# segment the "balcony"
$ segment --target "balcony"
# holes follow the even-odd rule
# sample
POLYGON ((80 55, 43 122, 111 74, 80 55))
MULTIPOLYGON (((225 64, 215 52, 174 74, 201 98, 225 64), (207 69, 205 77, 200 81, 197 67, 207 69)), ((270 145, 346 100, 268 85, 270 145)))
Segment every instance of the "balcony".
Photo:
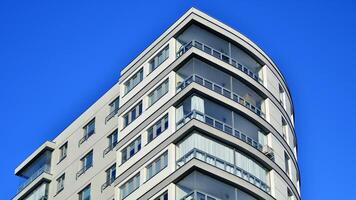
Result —
POLYGON ((105 189, 111 185, 115 180, 115 178, 111 178, 107 180, 101 187, 101 191, 105 190, 105 189))
POLYGON ((253 72, 248 68, 234 59, 228 55, 221 52, 207 45, 195 40, 192 40, 186 44, 181 47, 177 53, 177 58, 181 56, 186 52, 193 47, 194 47, 228 64, 241 71, 246 74, 259 83, 263 85, 263 81, 258 75, 253 72))
POLYGON ((254 185, 262 190, 267 193, 270 193, 270 187, 260 179, 239 167, 235 164, 225 161, 207 153, 196 148, 194 148, 180 158, 176 161, 177 166, 180 167, 182 166, 189 161, 194 158, 214 166, 225 171, 241 178, 245 180, 254 185))
POLYGON ((110 113, 105 119, 105 123, 106 123, 111 119, 118 113, 119 109, 120 108, 117 108, 115 109, 111 112, 110 113))
POLYGON ((217 84, 198 75, 194 74, 187 78, 176 87, 177 92, 181 91, 182 90, 190 84, 194 82, 203 86, 207 88, 232 100, 244 106, 259 116, 263 118, 267 118, 266 117, 265 113, 261 111, 262 110, 255 105, 254 105, 237 94, 228 89, 224 88, 224 87, 217 84))
POLYGON ((16 195, 17 194, 18 194, 22 191, 29 185, 37 178, 43 174, 45 173, 50 174, 50 165, 46 164, 41 167, 28 178, 18 187, 16 195))
POLYGON ((90 165, 84 166, 77 172, 76 177, 77 178, 83 174, 94 165, 90 164, 90 165))
POLYGON ((224 132, 235 137, 236 138, 250 145, 256 149, 264 154, 273 161, 274 161, 274 152, 272 148, 266 145, 263 145, 253 139, 240 131, 233 128, 229 125, 225 123, 215 119, 212 117, 198 111, 194 110, 189 113, 185 115, 182 119, 178 120, 176 124, 177 128, 178 128, 189 122, 192 119, 196 119, 206 124, 224 132))
POLYGON ((221 200, 221 199, 205 193, 197 190, 194 190, 192 191, 182 198, 179 200, 221 200))
POLYGON ((85 142, 89 137, 95 133, 94 129, 93 131, 86 133, 79 141, 79 146, 85 142))
POLYGON ((118 143, 110 143, 110 144, 105 150, 104 148, 103 155, 104 156, 109 152, 114 149, 117 144, 118 143))

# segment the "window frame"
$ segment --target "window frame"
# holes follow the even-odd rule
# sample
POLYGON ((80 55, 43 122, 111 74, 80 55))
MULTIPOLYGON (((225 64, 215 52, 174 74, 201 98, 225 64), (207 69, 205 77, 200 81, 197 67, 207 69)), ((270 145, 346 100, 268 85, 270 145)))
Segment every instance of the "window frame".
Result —
POLYGON ((157 197, 153 200, 167 200, 169 199, 168 196, 168 190, 165 191, 157 197), (166 199, 165 198, 166 196, 166 199))
POLYGON ((106 175, 106 182, 110 184, 116 179, 116 170, 117 172, 116 167, 116 163, 115 163, 112 165, 105 171, 106 175), (113 178, 113 170, 115 175, 113 178))
POLYGON ((68 147, 68 141, 66 142, 62 145, 59 147, 59 159, 58 163, 59 163, 67 157, 68 147), (64 152, 66 153, 63 153, 64 152))
POLYGON ((91 184, 89 184, 86 186, 79 192, 78 193, 79 200, 87 200, 82 198, 86 198, 84 197, 83 196, 85 191, 88 190, 89 190, 89 200, 91 199, 91 184))
POLYGON ((149 63, 149 74, 151 73, 167 60, 169 57, 170 47, 169 47, 170 45, 168 44, 157 53, 152 57, 148 63, 149 63), (159 61, 159 56, 163 55, 163 52, 165 56, 162 61, 159 61))
POLYGON ((118 129, 116 129, 112 132, 111 132, 109 136, 107 136, 108 142, 109 142, 109 146, 113 148, 114 147, 118 144, 118 136, 119 138, 118 133, 118 129), (115 141, 113 138, 115 138, 114 136, 116 135, 116 141, 117 142, 112 142, 115 141))
POLYGON ((142 140, 141 135, 140 135, 131 142, 121 150, 121 165, 123 164, 131 158, 141 150, 142 146, 142 140), (131 155, 131 151, 137 149, 137 151, 133 151, 135 152, 131 155), (136 147, 136 143, 137 141, 137 145, 136 147))
POLYGON ((160 155, 154 160, 145 167, 146 169, 146 181, 150 180, 152 178, 163 170, 168 166, 168 150, 165 151, 165 152, 160 155), (161 163, 158 165, 160 166, 158 170, 157 168, 157 162, 161 163), (149 169, 151 168, 152 170, 152 174, 149 173, 149 169))
POLYGON ((140 172, 138 172, 124 183, 120 186, 120 200, 122 200, 129 196, 131 194, 140 187, 140 172), (133 187, 131 191, 128 190, 129 185, 133 185, 131 186, 133 187), (138 179, 138 183, 137 187, 135 187, 135 183, 138 179), (124 197, 123 195, 123 191, 125 192, 124 197))
POLYGON ((148 107, 150 107, 158 101, 169 92, 169 78, 168 78, 165 80, 160 84, 152 91, 147 95, 148 99, 148 107), (157 93, 160 92, 161 92, 161 94, 157 93), (150 99, 153 98, 153 100, 150 99), (163 90, 164 89, 166 90, 163 90))
POLYGON ((116 97, 113 101, 110 102, 112 103, 109 103, 110 109, 110 113, 111 113, 117 110, 118 108, 119 110, 120 104, 120 96, 116 97))
POLYGON ((93 165, 94 156, 93 154, 93 150, 90 151, 84 156, 80 159, 81 163, 81 165, 84 170, 85 171, 92 167, 93 165), (88 156, 91 155, 91 160, 90 165, 86 164, 88 163, 88 156))
POLYGON ((124 84, 124 97, 127 94, 137 86, 144 78, 144 71, 142 66, 138 71, 133 74, 124 84), (135 78, 136 78, 139 77, 138 82, 136 83, 134 83, 135 78), (132 85, 131 84, 133 85, 128 89, 128 85, 132 85))
POLYGON ((124 114, 123 119, 123 128, 126 128, 128 126, 135 120, 140 116, 142 115, 143 111, 143 101, 141 100, 127 112, 124 114), (133 113, 134 111, 135 118, 133 118, 133 113))
POLYGON ((94 118, 91 120, 83 127, 84 131, 84 136, 87 136, 88 138, 95 133, 95 127, 96 129, 95 124, 95 118, 94 118), (93 130, 89 131, 91 130, 88 130, 91 125, 93 125, 93 130))
POLYGON ((65 173, 64 172, 61 176, 56 179, 57 183, 57 190, 56 192, 57 194, 64 190, 65 173))
POLYGON ((157 121, 150 127, 147 130, 147 143, 149 143, 151 142, 160 135, 166 131, 169 127, 169 113, 167 113, 157 121), (159 134, 157 134, 157 126, 160 125, 160 128, 161 130, 159 134), (152 135, 152 140, 150 136, 150 135, 152 135), (168 124, 166 128, 166 123, 168 124))

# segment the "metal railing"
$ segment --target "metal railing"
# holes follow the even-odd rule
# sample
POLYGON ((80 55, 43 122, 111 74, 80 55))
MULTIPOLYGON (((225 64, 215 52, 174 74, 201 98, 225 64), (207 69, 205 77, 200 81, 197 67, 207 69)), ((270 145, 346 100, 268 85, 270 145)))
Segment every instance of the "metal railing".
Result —
POLYGON ((178 120, 176 124, 177 128, 181 127, 183 125, 188 122, 192 119, 196 119, 204 123, 224 132, 235 137, 236 138, 250 145, 256 149, 263 153, 273 161, 274 161, 274 152, 272 148, 267 145, 263 145, 253 139, 242 132, 234 128, 229 125, 203 113, 196 110, 192 110, 192 111, 185 115, 182 119, 178 120))
POLYGON ((197 83, 207 88, 224 96, 231 99, 236 102, 246 107, 261 117, 264 118, 266 117, 265 113, 259 108, 243 98, 237 94, 228 89, 227 89, 222 86, 200 76, 195 74, 193 74, 187 78, 182 82, 178 84, 176 88, 178 92, 186 87, 193 82, 197 83))
POLYGON ((84 166, 77 172, 76 177, 77 178, 83 174, 94 165, 90 164, 90 165, 84 166))
POLYGON ((104 148, 103 155, 104 156, 114 148, 118 143, 117 142, 115 143, 110 143, 110 144, 105 150, 104 148))
POLYGON ((31 183, 38 177, 42 174, 45 173, 51 174, 50 173, 50 165, 46 164, 41 167, 33 174, 26 180, 25 181, 25 182, 20 185, 17 190, 17 194, 19 193, 26 187, 31 183))
POLYGON ((114 176, 113 178, 111 178, 107 180, 106 181, 101 187, 101 191, 105 190, 106 188, 112 184, 115 180, 114 176))
POLYGON ((79 145, 80 145, 86 141, 89 137, 95 133, 94 129, 93 131, 86 133, 79 141, 79 145))
POLYGON ((195 40, 192 40, 186 44, 181 47, 177 53, 177 57, 181 56, 186 52, 193 47, 194 47, 217 58, 224 62, 229 64, 238 69, 252 78, 261 84, 263 84, 263 80, 256 74, 253 72, 248 68, 234 59, 230 57, 230 56, 207 45, 195 40))
POLYGON ((258 178, 245 170, 239 167, 235 164, 227 162, 228 161, 223 160, 203 151, 196 148, 194 148, 180 158, 176 161, 178 167, 182 166, 189 161, 194 158, 214 166, 227 172, 235 175, 249 182, 264 191, 268 193, 270 192, 270 188, 268 185, 258 178))
POLYGON ((106 123, 118 113, 119 108, 114 109, 111 113, 110 111, 110 113, 105 119, 105 123, 106 123))
POLYGON ((194 190, 192 191, 180 199, 181 200, 221 200, 221 199, 208 194, 197 190, 194 190))

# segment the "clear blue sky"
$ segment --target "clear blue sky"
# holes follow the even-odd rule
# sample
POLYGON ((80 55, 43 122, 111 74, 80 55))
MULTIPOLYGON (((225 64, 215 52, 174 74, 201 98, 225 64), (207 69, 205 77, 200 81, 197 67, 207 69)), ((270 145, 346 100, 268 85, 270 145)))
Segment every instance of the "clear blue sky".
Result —
POLYGON ((274 59, 286 78, 292 93, 295 108, 303 200, 352 199, 356 176, 355 169, 356 125, 356 97, 355 75, 356 71, 356 7, 354 1, 312 1, 308 0, 288 1, 237 0, 229 1, 151 1, 150 5, 142 1, 92 1, 28 1, 1 0, 0 5, 0 107, 1 138, 0 153, 0 199, 9 199, 14 195, 19 181, 13 174, 15 167, 45 140, 54 138, 64 128, 115 83, 118 78, 120 69, 135 57, 191 6, 196 7, 240 31, 254 41, 274 59))

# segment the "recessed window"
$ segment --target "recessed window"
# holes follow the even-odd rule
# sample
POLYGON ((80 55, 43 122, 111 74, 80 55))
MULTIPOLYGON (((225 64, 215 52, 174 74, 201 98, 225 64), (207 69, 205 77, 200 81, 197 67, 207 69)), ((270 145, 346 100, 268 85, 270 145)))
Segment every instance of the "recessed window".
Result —
POLYGON ((109 104, 110 108, 110 112, 113 112, 119 109, 119 102, 120 98, 118 96, 116 99, 109 104))
POLYGON ((168 119, 168 114, 165 115, 165 116, 158 121, 152 126, 148 129, 148 143, 150 142, 157 137, 168 128, 169 124, 168 119))
POLYGON ((281 118, 282 124, 282 134, 283 138, 288 142, 286 143, 289 143, 288 138, 288 128, 286 120, 285 121, 284 117, 281 118))
POLYGON ((81 168, 77 174, 77 178, 78 177, 84 173, 86 171, 93 166, 93 151, 91 151, 83 157, 80 161, 81 161, 81 168))
POLYGON ((141 136, 140 136, 132 142, 126 147, 121 151, 122 155, 122 163, 126 162, 129 159, 133 156, 139 151, 140 151, 141 147, 141 136))
POLYGON ((163 194, 156 198, 154 199, 157 200, 168 200, 168 191, 165 191, 163 194))
POLYGON ((167 151, 164 153, 158 158, 151 163, 146 167, 147 171, 147 180, 151 179, 151 178, 162 170, 166 167, 167 167, 168 163, 168 153, 167 151))
POLYGON ((125 114, 123 118, 124 118, 124 127, 128 126, 128 125, 141 115, 143 110, 142 105, 142 101, 139 102, 139 103, 128 112, 125 114))
POLYGON ((95 133, 95 118, 88 123, 88 124, 83 127, 83 132, 84 130, 83 136, 79 142, 79 145, 83 143, 85 141, 92 135, 95 133))
POLYGON ((78 193, 79 197, 79 200, 88 200, 92 199, 89 197, 91 196, 90 193, 91 188, 90 184, 83 189, 83 190, 78 193))
POLYGON ((169 88, 169 79, 167 79, 161 84, 153 91, 148 95, 148 106, 150 106, 160 99, 163 96, 168 92, 169 88))
POLYGON ((67 155, 68 142, 67 142, 64 144, 59 148, 60 152, 58 153, 60 153, 59 158, 59 162, 63 160, 67 155))
POLYGON ((124 85, 125 85, 125 94, 126 94, 130 91, 138 84, 143 80, 143 68, 140 69, 140 70, 133 75, 130 79, 126 81, 124 85))
POLYGON ((168 45, 162 50, 154 57, 149 61, 150 67, 150 74, 153 71, 159 66, 167 59, 168 59, 169 55, 169 45, 168 45))
POLYGON ((64 186, 65 174, 62 174, 57 180, 57 193, 61 192, 64 188, 64 186))
POLYGON ((284 108, 285 104, 285 92, 282 86, 279 84, 279 99, 280 103, 284 108))
POLYGON ((120 199, 123 199, 129 195, 134 191, 140 186, 140 173, 139 173, 134 176, 134 177, 130 179, 120 187, 120 199))
POLYGON ((286 154, 288 153, 284 152, 285 162, 285 172, 286 172, 289 177, 290 175, 290 165, 289 167, 290 157, 286 154))
POLYGON ((294 198, 293 199, 293 194, 289 188, 287 188, 287 190, 288 200, 293 200, 294 198))

